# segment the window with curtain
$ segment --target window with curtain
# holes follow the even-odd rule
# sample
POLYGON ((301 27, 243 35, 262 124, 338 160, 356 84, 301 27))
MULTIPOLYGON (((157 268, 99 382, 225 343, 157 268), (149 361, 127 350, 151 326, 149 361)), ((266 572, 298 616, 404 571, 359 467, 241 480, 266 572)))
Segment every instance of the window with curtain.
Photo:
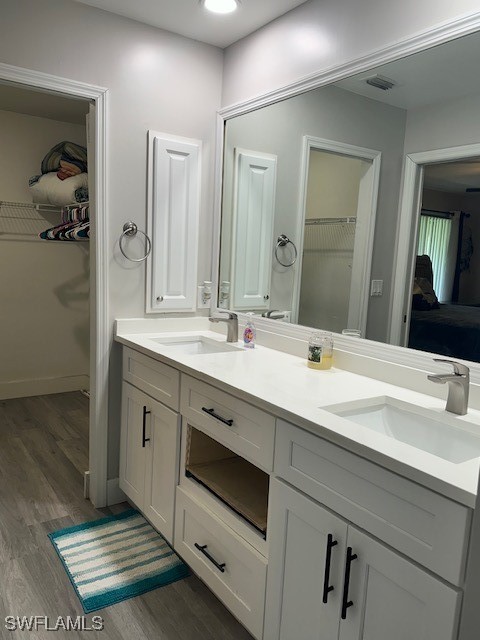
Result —
POLYGON ((451 217, 437 217, 426 215, 421 215, 420 220, 417 255, 426 254, 431 258, 433 273, 433 286, 439 302, 449 302, 451 298, 456 258, 456 245, 455 234, 457 225, 455 219, 451 217))

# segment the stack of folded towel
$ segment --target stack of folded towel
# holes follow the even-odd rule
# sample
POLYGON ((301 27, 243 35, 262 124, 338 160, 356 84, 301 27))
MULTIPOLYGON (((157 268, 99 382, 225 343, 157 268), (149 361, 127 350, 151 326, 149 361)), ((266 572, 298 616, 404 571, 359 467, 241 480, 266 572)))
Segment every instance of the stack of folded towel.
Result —
POLYGON ((46 240, 79 241, 88 241, 90 236, 89 205, 80 205, 76 207, 67 207, 62 210, 62 223, 58 225, 40 233, 39 237, 46 240))
POLYGON ((48 204, 62 206, 73 203, 88 201, 87 152, 86 148, 71 142, 64 141, 54 146, 46 155, 41 164, 41 174, 30 178, 29 185, 34 203, 48 204))

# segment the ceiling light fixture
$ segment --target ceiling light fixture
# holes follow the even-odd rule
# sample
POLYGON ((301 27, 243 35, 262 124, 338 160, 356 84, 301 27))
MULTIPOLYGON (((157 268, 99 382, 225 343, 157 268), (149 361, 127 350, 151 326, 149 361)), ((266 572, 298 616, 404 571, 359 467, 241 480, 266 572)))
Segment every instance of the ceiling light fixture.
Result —
POLYGON ((220 14, 225 14, 230 13, 236 10, 238 6, 237 0, 204 0, 204 5, 206 9, 212 12, 220 14))

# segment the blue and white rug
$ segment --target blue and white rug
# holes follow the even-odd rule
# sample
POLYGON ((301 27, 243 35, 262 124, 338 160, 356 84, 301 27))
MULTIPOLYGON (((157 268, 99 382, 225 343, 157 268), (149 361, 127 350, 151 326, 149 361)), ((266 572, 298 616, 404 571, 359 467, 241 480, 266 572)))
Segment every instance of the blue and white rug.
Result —
POLYGON ((86 613, 95 611, 178 580, 188 575, 188 568, 177 556, 162 537, 154 529, 136 510, 131 509, 117 515, 71 527, 49 534, 50 539, 60 557, 86 613))

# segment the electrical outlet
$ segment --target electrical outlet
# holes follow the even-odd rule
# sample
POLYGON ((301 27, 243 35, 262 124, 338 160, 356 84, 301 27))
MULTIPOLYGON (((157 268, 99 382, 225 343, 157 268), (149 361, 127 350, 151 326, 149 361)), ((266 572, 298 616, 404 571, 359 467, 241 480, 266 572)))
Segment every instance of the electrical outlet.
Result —
POLYGON ((204 296, 204 292, 205 288, 204 285, 199 285, 197 288, 197 307, 198 309, 205 308, 209 308, 211 304, 211 299, 205 299, 204 296))
POLYGON ((383 292, 383 280, 372 280, 371 283, 371 289, 370 293, 371 297, 377 297, 382 296, 383 292))

